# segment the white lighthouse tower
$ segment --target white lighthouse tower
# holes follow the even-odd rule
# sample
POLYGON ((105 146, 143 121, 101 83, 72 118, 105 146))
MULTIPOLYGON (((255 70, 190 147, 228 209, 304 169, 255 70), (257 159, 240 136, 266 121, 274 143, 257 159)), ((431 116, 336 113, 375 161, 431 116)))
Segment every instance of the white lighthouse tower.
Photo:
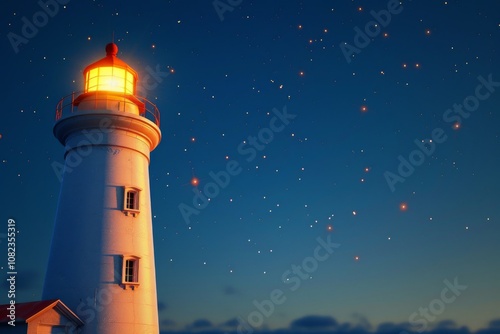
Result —
POLYGON ((129 333, 154 334, 159 333, 156 288, 149 177, 150 152, 160 143, 159 112, 155 105, 143 98, 136 96, 137 73, 124 62, 116 57, 119 48, 111 42, 106 47, 106 57, 86 67, 83 72, 85 84, 83 93, 75 98, 74 94, 61 100, 57 108, 54 135, 65 147, 64 157, 65 162, 48 266, 43 291, 43 299, 61 299, 84 323, 81 334, 125 334, 129 333))

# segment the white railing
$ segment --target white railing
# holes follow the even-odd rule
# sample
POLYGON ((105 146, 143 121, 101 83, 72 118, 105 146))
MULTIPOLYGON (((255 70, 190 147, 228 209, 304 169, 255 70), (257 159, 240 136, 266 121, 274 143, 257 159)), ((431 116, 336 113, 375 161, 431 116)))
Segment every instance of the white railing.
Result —
MULTIPOLYGON (((79 106, 75 104, 75 98, 84 92, 74 92, 60 99, 56 107, 56 121, 60 119, 65 115, 72 113, 77 112, 79 106)), ((143 97, 133 95, 133 98, 139 101, 144 104, 144 108, 140 108, 140 115, 152 121, 159 127, 160 125, 160 113, 156 105, 150 101, 143 97)), ((85 96, 85 100, 90 102, 94 101, 97 107, 97 102, 103 101, 107 100, 101 95, 93 94, 86 97, 85 96)), ((133 101, 126 97, 129 95, 123 95, 123 103, 137 105, 133 101)), ((113 94, 113 98, 115 99, 117 95, 113 94)))

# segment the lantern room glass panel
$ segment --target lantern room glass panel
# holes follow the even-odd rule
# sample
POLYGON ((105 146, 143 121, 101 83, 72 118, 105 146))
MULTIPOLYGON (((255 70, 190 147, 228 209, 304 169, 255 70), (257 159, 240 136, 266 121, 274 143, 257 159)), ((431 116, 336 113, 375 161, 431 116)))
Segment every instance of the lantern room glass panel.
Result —
POLYGON ((114 67, 98 67, 89 70, 86 75, 85 92, 102 91, 115 92, 134 95, 134 75, 122 68, 114 67))

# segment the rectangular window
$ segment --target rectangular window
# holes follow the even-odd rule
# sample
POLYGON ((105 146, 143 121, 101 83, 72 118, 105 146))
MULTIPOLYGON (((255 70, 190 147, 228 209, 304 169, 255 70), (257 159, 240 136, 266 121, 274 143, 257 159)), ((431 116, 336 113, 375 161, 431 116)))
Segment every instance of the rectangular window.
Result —
POLYGON ((136 288, 139 284, 139 257, 127 255, 123 255, 122 258, 123 262, 122 267, 122 284, 126 289, 127 287, 136 288))
POLYGON ((124 193, 123 202, 123 210, 127 216, 128 215, 130 214, 134 216, 139 213, 139 208, 140 210, 139 203, 139 197, 140 189, 131 187, 124 187, 123 189, 124 193))
POLYGON ((128 190, 126 196, 126 208, 130 210, 136 210, 136 204, 135 200, 136 196, 136 192, 134 191, 132 191, 128 190))
POLYGON ((136 262, 135 260, 126 260, 125 263, 125 282, 137 282, 137 280, 134 274, 135 270, 135 266, 136 262))

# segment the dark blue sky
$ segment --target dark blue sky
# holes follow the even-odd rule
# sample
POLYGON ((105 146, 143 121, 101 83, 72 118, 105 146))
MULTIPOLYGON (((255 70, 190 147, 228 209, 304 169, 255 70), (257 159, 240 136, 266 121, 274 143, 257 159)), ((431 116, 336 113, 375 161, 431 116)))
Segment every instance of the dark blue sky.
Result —
MULTIPOLYGON (((331 330, 349 326, 384 330, 400 326, 412 330, 467 326, 471 331, 487 327, 500 317, 499 222, 499 136, 500 74, 498 42, 500 35, 500 5, 494 1, 388 1, 267 1, 233 0, 207 1, 146 1, 138 2, 61 0, 48 16, 36 1, 11 1, 3 5, 1 53, 4 61, 3 108, 0 119, 1 250, 6 254, 7 219, 12 218, 17 222, 18 301, 40 299, 60 185, 52 165, 63 162, 63 148, 52 135, 56 104, 62 96, 83 90, 82 69, 105 55, 104 46, 114 38, 120 57, 140 74, 140 92, 159 106, 163 141, 153 153, 150 168, 158 293, 162 330, 181 331, 232 329, 239 318, 256 325, 261 302, 274 297, 273 310, 256 329, 331 330), (206 185, 228 168, 238 170, 217 189, 206 185), (204 208, 192 208, 196 190, 212 199, 204 208), (420 313, 421 308, 431 308, 428 319, 420 313), (196 187, 191 184, 193 177, 200 181, 196 187), (22 28, 34 22, 40 27, 22 28), (318 246, 331 242, 334 248, 318 246)), ((0 302, 8 301, 2 292, 0 302)))

